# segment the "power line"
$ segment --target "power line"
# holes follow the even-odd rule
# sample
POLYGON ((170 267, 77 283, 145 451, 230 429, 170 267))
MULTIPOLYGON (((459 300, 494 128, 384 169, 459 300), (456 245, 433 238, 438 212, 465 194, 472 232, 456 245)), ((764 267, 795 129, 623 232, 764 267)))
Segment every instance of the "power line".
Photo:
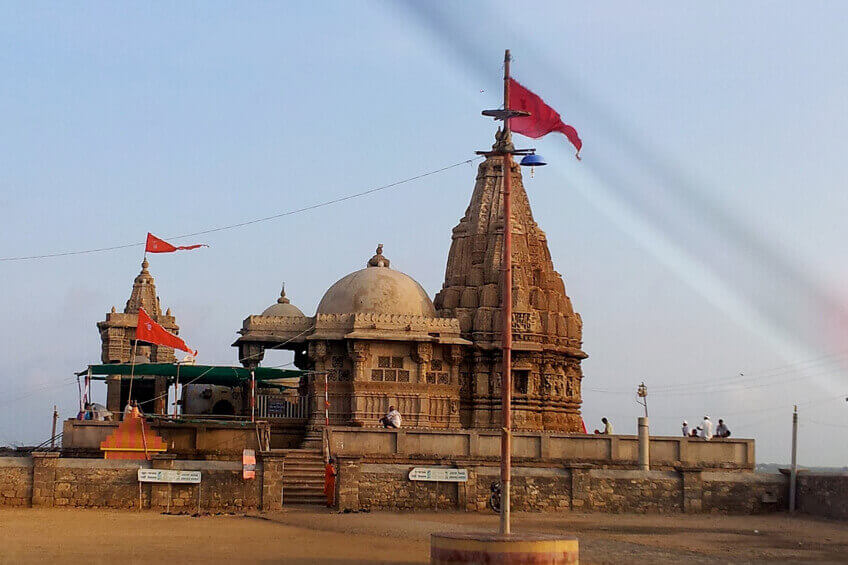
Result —
MULTIPOLYGON (((392 188, 427 177, 438 174, 465 164, 470 164, 483 157, 479 156, 423 173, 384 185, 319 203, 267 216, 232 224, 205 229, 200 231, 173 236, 167 236, 168 239, 175 240, 245 227, 251 225, 269 221, 312 210, 364 196, 392 188)), ((0 257, 0 262, 25 261, 104 252, 143 246, 145 241, 83 250, 48 253, 39 255, 8 257, 0 257)))

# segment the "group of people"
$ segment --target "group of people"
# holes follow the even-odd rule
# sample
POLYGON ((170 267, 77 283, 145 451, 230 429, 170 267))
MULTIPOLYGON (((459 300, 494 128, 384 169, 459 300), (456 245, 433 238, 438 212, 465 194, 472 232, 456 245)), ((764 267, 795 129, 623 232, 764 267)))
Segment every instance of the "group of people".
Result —
POLYGON ((113 421, 113 413, 107 409, 103 404, 86 402, 83 409, 78 413, 77 418, 79 420, 104 421, 113 421))
POLYGON ((697 427, 691 428, 685 419, 682 423, 682 433, 684 437, 689 437, 700 438, 705 440, 709 440, 714 438, 725 438, 730 437, 731 433, 729 429, 722 419, 718 419, 718 424, 715 429, 715 433, 713 433, 713 424, 709 417, 705 415, 701 424, 697 427))

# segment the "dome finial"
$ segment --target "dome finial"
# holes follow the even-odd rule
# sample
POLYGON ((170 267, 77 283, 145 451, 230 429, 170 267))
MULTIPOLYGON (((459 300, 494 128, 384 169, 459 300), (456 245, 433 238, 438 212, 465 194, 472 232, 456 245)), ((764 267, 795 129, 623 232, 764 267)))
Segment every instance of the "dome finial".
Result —
POLYGON ((149 262, 147 261, 146 257, 145 257, 142 263, 142 273, 148 273, 149 262))
POLYGON ((285 282, 282 283, 282 288, 280 297, 277 299, 277 303, 282 304, 289 304, 290 300, 286 297, 285 290, 285 282))
POLYGON ((379 243, 376 249, 376 254, 367 262, 367 267, 390 267, 390 260, 383 256, 383 244, 379 243))

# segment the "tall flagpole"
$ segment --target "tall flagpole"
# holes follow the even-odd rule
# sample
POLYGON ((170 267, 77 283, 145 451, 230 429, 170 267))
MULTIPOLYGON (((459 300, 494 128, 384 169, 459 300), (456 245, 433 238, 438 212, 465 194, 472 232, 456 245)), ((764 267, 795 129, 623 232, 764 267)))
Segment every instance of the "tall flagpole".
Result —
MULTIPOLYGON (((511 448, 511 392, 512 386, 511 363, 512 333, 512 272, 511 171, 512 160, 510 152, 506 150, 503 154, 503 248, 502 265, 504 273, 503 287, 502 358, 503 365, 501 383, 502 405, 501 478, 502 494, 501 492, 500 534, 510 534, 511 448)), ((509 92, 510 64, 510 51, 506 49, 504 61, 504 143, 508 142, 510 133, 509 92)))

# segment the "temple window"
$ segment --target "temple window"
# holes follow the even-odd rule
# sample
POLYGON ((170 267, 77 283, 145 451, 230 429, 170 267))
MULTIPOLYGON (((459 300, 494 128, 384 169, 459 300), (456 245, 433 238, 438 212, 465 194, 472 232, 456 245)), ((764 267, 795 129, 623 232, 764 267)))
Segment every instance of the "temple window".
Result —
POLYGON ((513 386, 515 394, 527 394, 528 390, 529 370, 513 370, 513 386))

